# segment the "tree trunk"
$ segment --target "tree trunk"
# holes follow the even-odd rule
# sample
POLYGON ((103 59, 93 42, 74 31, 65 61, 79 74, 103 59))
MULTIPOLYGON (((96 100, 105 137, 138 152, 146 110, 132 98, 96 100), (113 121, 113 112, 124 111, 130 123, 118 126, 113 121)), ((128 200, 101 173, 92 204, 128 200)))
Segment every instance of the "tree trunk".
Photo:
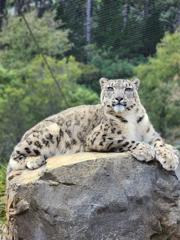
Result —
POLYGON ((149 0, 144 0, 144 18, 146 18, 149 14, 149 0))
POLYGON ((123 7, 123 13, 122 11, 123 19, 123 28, 126 28, 128 20, 128 18, 130 10, 129 0, 126 0, 125 5, 123 7))
POLYGON ((22 0, 16 0, 15 3, 15 15, 19 16, 21 13, 22 8, 24 4, 24 1, 22 0))
POLYGON ((174 27, 174 31, 178 30, 179 32, 180 30, 180 8, 177 13, 177 15, 174 27))
POLYGON ((2 29, 3 21, 5 14, 6 4, 6 0, 0 0, 0 32, 2 29))
POLYGON ((35 1, 37 12, 37 17, 39 18, 43 17, 44 14, 46 10, 50 9, 53 3, 52 0, 37 0, 35 1))
POLYGON ((86 3, 86 25, 85 23, 86 29, 86 35, 85 33, 86 37, 86 41, 88 45, 91 41, 91 36, 92 30, 91 32, 92 28, 92 18, 91 20, 92 16, 92 0, 87 0, 86 3))

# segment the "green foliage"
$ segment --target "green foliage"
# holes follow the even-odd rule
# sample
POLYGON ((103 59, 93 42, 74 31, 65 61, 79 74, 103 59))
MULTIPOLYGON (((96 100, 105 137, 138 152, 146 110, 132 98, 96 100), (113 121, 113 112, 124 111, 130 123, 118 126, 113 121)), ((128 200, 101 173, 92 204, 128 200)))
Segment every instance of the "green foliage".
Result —
POLYGON ((154 54, 156 51, 156 45, 164 35, 164 30, 162 24, 160 20, 160 9, 158 9, 153 3, 152 8, 152 13, 144 18, 144 23, 141 25, 143 26, 142 31, 143 51, 142 53, 146 56, 148 56, 154 54))
MULTIPOLYGON (((177 28, 179 24, 179 18, 180 0, 145 0, 141 1, 109 0, 91 0, 91 7, 90 11, 91 19, 91 43, 96 44, 100 48, 111 48, 113 54, 121 58, 126 58, 131 59, 140 55, 144 56, 148 56, 155 53, 156 45, 163 36, 166 31, 174 32, 177 28)), ((62 24, 57 24, 57 28, 66 32, 69 28, 69 38, 73 45, 68 54, 73 55, 80 61, 86 61, 86 54, 85 47, 87 43, 86 38, 86 34, 88 1, 81 0, 39 1, 39 5, 36 0, 26 1, 17 1, 13 0, 7 2, 7 8, 13 7, 17 10, 19 8, 26 12, 30 12, 33 8, 37 16, 44 16, 43 18, 32 17, 38 22, 42 20, 45 24, 41 26, 43 31, 49 23, 44 21, 45 18, 44 12, 47 12, 52 15, 52 9, 54 8, 56 24, 60 20, 62 20, 62 24), (39 10, 43 12, 42 14, 38 14, 39 10)), ((45 36, 47 40, 48 44, 42 40, 40 45, 56 44, 58 39, 60 39, 59 44, 63 43, 63 36, 52 39, 55 41, 48 41, 53 35, 54 25, 49 32, 51 34, 45 36)), ((35 23, 30 18, 29 21, 34 27, 35 23)), ((23 30, 23 20, 19 24, 23 30)), ((37 36, 41 38, 41 34, 37 30, 37 36)), ((29 47, 29 43, 25 40, 26 46, 24 47, 29 47)), ((29 35, 27 31, 27 35, 22 34, 25 38, 29 35)), ((49 48, 45 47, 46 55, 49 48)), ((14 31, 18 28, 15 26, 14 31)))
MULTIPOLYGON (((136 1, 136 2, 117 0, 118 1, 108 0, 103 0, 99 5, 97 9, 97 26, 94 31, 95 39, 96 43, 98 47, 102 47, 111 48, 112 52, 122 58, 133 58, 142 55, 148 56, 154 54, 156 45, 160 40, 164 33, 165 29, 164 25, 161 21, 161 12, 165 13, 162 11, 162 5, 159 5, 156 0, 148 1, 136 1)), ((165 12, 169 11, 166 8, 165 12)), ((175 14, 174 17, 175 20, 175 14)))
POLYGON ((61 21, 54 22, 52 13, 47 13, 41 18, 36 18, 33 12, 26 14, 26 18, 38 42, 40 49, 38 49, 31 36, 22 18, 20 17, 10 17, 8 24, 0 34, 0 54, 1 58, 0 73, 0 116, 1 120, 0 129, 0 155, 1 159, 8 159, 13 147, 20 139, 23 133, 29 128, 46 117, 62 110, 68 107, 83 104, 88 104, 97 102, 98 96, 91 90, 78 84, 80 80, 83 82, 88 69, 89 77, 94 75, 95 67, 89 68, 84 65, 77 62, 74 57, 69 56, 67 59, 63 57, 72 46, 68 39, 69 31, 66 29, 60 31, 61 21), (58 88, 44 63, 40 53, 44 54, 55 76, 60 88, 58 88))
MULTIPOLYGON (((22 18, 20 17, 10 17, 7 26, 6 25, 1 33, 0 31, 0 62, 7 67, 8 66, 12 68, 17 67, 22 67, 22 64, 26 64, 34 58, 38 54, 40 54, 39 50, 36 45, 31 36, 22 18)), ((40 47, 41 53, 51 56, 55 56, 61 58, 65 55, 63 54, 68 51, 72 46, 68 39, 69 30, 57 30, 58 23, 54 22, 52 14, 47 14, 42 18, 36 18, 33 12, 26 15, 27 20, 32 29, 33 32, 37 40, 40 47)))
POLYGON ((99 93, 100 89, 99 81, 98 80, 102 75, 99 69, 92 63, 93 64, 81 64, 82 73, 80 77, 78 79, 78 83, 82 85, 82 84, 87 87, 99 93))
POLYGON ((97 9, 97 27, 95 30, 95 39, 99 47, 100 46, 106 46, 107 48, 111 47, 115 47, 116 44, 121 45, 120 40, 121 36, 120 32, 123 27, 123 17, 121 13, 123 3, 119 0, 115 1, 111 0, 105 0, 100 3, 98 8, 97 9))
POLYGON ((72 49, 71 54, 75 55, 78 59, 79 60, 83 60, 84 58, 84 46, 86 43, 84 33, 85 23, 85 13, 86 9, 85 2, 84 0, 80 0, 76 1, 72 0, 67 0, 69 1, 58 1, 56 9, 56 15, 55 19, 57 20, 61 19, 63 22, 63 26, 62 24, 61 29, 70 29, 71 31, 69 37, 74 46, 72 49))
POLYGON ((93 65, 96 66, 97 69, 99 69, 100 75, 103 76, 110 78, 116 78, 131 77, 133 74, 133 65, 128 60, 124 59, 123 60, 118 58, 119 57, 115 56, 112 55, 110 50, 101 50, 92 45, 87 47, 88 55, 89 62, 93 65))
MULTIPOLYGON (((174 32, 177 27, 180 5, 180 1, 176 0, 146 0, 142 1, 106 0, 98 0, 90 2, 92 3, 91 16, 91 43, 96 45, 101 49, 107 49, 111 48, 112 53, 119 58, 124 58, 129 59, 138 57, 140 55, 146 57, 155 53, 156 45, 163 36, 166 31, 174 32)), ((84 61, 86 60, 86 52, 84 47, 86 46, 86 28, 87 24, 86 13, 88 6, 87 1, 77 0, 71 0, 67 1, 59 1, 56 5, 56 19, 62 19, 64 24, 63 29, 67 28, 71 30, 70 35, 70 39, 74 45, 71 54, 75 55, 79 60, 84 61)))
MULTIPOLYGON (((77 81, 83 73, 81 66, 73 57, 65 58, 59 61, 48 56, 47 59, 52 68, 57 80, 60 85, 61 91, 57 88, 44 63, 40 55, 35 58, 29 64, 20 70, 14 70, 14 77, 9 84, 3 84, 0 90, 0 116, 1 120, 0 131, 1 132, 0 139, 0 155, 2 159, 7 159, 13 147, 20 139, 20 138, 25 131, 39 121, 50 115, 51 115, 71 106, 96 103, 98 99, 97 95, 92 90, 88 89, 84 86, 78 85, 77 81)), ((7 72, 7 77, 9 76, 7 72)))
POLYGON ((0 227, 5 221, 5 182, 6 170, 5 166, 1 165, 0 166, 0 227))
POLYGON ((153 121, 158 129, 166 136, 169 132, 168 130, 173 128, 179 125, 180 107, 179 98, 180 100, 180 33, 177 32, 173 34, 167 34, 157 48, 157 53, 155 57, 149 59, 148 63, 140 65, 134 70, 138 76, 142 81, 143 88, 142 91, 143 92, 142 96, 147 109, 150 114, 153 121))
POLYGON ((1 75, 0 82, 0 87, 3 87, 3 84, 7 84, 10 83, 11 80, 14 79, 15 75, 14 77, 14 72, 11 70, 9 70, 5 69, 1 64, 0 66, 0 77, 1 75))

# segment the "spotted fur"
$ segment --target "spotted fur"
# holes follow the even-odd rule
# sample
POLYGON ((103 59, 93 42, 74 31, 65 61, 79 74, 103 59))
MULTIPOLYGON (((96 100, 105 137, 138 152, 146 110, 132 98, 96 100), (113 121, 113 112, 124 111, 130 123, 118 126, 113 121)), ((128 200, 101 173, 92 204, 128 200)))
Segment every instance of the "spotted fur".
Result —
POLYGON ((19 143, 15 147, 11 156, 8 169, 11 170, 28 168, 33 169, 37 168, 45 164, 47 158, 56 155, 68 153, 72 153, 89 151, 108 152, 130 152, 137 160, 144 161, 148 161, 155 159, 159 161, 165 169, 170 170, 176 169, 178 162, 178 157, 176 152, 173 147, 164 143, 164 141, 154 129, 143 106, 140 101, 137 90, 139 86, 139 79, 129 80, 125 79, 111 80, 100 78, 101 92, 101 103, 93 106, 80 106, 68 109, 62 112, 52 116, 44 120, 26 132, 19 143))

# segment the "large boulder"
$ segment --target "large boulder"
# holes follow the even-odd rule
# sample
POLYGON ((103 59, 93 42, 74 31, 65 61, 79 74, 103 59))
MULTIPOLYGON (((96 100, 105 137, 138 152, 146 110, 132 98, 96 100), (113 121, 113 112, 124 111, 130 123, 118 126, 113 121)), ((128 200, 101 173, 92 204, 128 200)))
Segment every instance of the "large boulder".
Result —
POLYGON ((46 166, 34 171, 27 170, 20 172, 14 172, 11 176, 8 182, 8 201, 7 205, 8 217, 9 239, 18 240, 151 240, 180 239, 180 184, 175 174, 165 171, 156 163, 142 163, 135 160, 128 154, 114 153, 79 153, 77 154, 56 157, 49 159, 46 166))

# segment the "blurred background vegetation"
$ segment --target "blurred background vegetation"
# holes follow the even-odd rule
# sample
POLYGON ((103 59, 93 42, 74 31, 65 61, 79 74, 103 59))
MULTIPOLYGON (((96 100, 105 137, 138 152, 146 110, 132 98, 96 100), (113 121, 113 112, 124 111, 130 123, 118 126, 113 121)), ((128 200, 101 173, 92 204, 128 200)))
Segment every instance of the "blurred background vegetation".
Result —
POLYGON ((7 161, 14 146, 26 130, 45 117, 71 106, 82 104, 92 104, 98 102, 99 86, 98 79, 102 76, 113 78, 129 78, 135 75, 141 79, 141 96, 155 126, 164 137, 168 137, 174 142, 178 136, 178 127, 180 116, 179 102, 180 98, 180 35, 178 31, 180 26, 180 0, 140 0, 136 1, 128 0, 61 0, 57 1, 47 0, 0 0, 0 120, 0 162, 7 161), (45 56, 56 79, 55 83, 41 55, 45 56), (23 13, 33 33, 38 45, 34 40, 23 18, 23 13))
MULTIPOLYGON (((180 49, 180 0, 174 0, 62 0, 0 0, 0 163, 6 163, 13 148, 25 131, 39 121, 52 114, 60 111, 68 107, 83 104, 93 104, 98 102, 99 86, 98 79, 102 76, 112 78, 129 78, 135 75, 141 79, 141 86, 140 93, 143 104, 145 105, 153 123, 158 131, 172 143, 177 146, 180 141, 180 49), (53 79, 41 55, 45 56, 57 81, 53 79), (39 45, 36 44, 24 20, 24 15, 39 45)), ((0 167, 0 193, 4 192, 4 168, 0 167)), ((0 199, 0 216, 2 212, 0 199)))

